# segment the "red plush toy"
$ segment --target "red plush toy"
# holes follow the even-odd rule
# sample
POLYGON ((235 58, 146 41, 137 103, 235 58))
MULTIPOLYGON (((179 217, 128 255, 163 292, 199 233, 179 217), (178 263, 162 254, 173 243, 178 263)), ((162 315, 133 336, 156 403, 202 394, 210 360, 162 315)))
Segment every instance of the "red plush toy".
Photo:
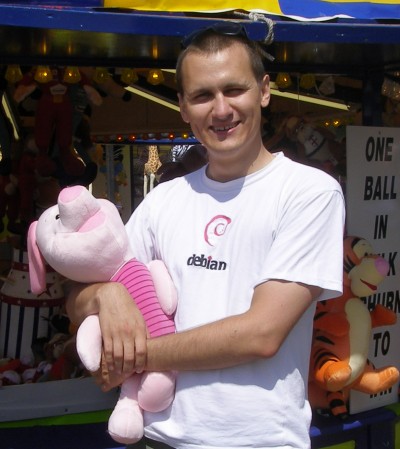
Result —
POLYGON ((343 295, 338 298, 318 302, 314 321, 314 332, 310 363, 309 396, 310 403, 313 408, 327 410, 335 416, 344 418, 348 415, 347 403, 351 389, 368 394, 376 394, 388 389, 396 383, 399 377, 399 371, 393 366, 376 369, 368 358, 371 336, 371 329, 378 326, 396 324, 396 313, 378 304, 371 313, 360 298, 369 296, 376 292, 378 286, 388 274, 389 266, 387 261, 373 252, 371 245, 364 239, 348 235, 344 241, 344 278, 343 295))
MULTIPOLYGON (((72 121, 73 113, 73 108, 69 92, 71 82, 65 81, 65 68, 51 67, 51 79, 42 83, 35 80, 35 71, 30 71, 26 73, 14 92, 14 98, 18 103, 22 101, 36 89, 40 89, 41 94, 37 104, 35 116, 34 136, 38 152, 36 160, 36 168, 40 175, 45 176, 53 175, 57 168, 55 163, 49 155, 50 144, 54 133, 59 152, 60 159, 66 174, 78 177, 84 173, 85 167, 82 161, 73 153, 72 144, 73 125, 72 121)), ((102 100, 98 92, 91 86, 89 81, 81 71, 79 82, 83 87, 91 101, 95 104, 100 104, 102 100)))

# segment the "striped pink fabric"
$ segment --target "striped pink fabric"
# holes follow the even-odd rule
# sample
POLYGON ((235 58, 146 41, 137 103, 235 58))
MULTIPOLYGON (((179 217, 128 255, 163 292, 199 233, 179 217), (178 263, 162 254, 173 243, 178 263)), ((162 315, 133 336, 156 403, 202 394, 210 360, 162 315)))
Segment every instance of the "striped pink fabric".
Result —
POLYGON ((172 316, 167 316, 161 308, 156 294, 154 285, 151 274, 146 265, 134 259, 128 262, 113 276, 112 281, 122 283, 127 289, 136 303, 144 318, 151 336, 154 337, 176 332, 172 316))

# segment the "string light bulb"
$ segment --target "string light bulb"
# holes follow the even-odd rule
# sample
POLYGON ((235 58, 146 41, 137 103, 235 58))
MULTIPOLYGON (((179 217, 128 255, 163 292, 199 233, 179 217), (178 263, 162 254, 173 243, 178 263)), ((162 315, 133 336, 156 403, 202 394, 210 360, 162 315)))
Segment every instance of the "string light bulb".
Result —
POLYGON ((38 66, 35 72, 34 78, 38 83, 42 83, 43 84, 51 81, 53 78, 51 70, 49 66, 38 66))
POLYGON ((78 83, 81 79, 81 74, 78 68, 79 67, 69 66, 64 71, 63 81, 70 84, 78 83))
POLYGON ((275 82, 278 88, 282 88, 283 89, 290 87, 292 85, 292 81, 290 76, 288 73, 280 72, 277 76, 275 82))
POLYGON ((5 78, 8 82, 12 83, 16 83, 22 79, 23 75, 19 65, 8 65, 5 74, 5 78))
POLYGON ((110 75, 107 68, 103 67, 96 67, 95 72, 93 76, 93 79, 97 84, 101 84, 106 82, 110 77, 110 75))
POLYGON ((134 84, 134 83, 138 81, 138 76, 135 70, 131 68, 125 68, 122 70, 121 77, 121 81, 128 85, 134 84))
POLYGON ((308 74, 303 74, 300 78, 300 86, 302 89, 309 90, 315 87, 316 83, 315 75, 310 73, 308 74))
POLYGON ((162 83, 163 81, 164 83, 164 76, 161 70, 157 69, 153 69, 149 71, 147 78, 147 82, 148 82, 153 85, 157 85, 162 83))

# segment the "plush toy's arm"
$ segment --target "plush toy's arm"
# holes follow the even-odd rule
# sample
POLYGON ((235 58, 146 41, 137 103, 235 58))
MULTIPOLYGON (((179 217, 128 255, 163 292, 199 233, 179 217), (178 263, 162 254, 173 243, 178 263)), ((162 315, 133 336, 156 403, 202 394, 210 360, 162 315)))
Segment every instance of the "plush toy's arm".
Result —
POLYGON ((396 313, 389 309, 379 304, 371 312, 371 323, 372 327, 377 327, 385 325, 394 325, 397 321, 397 317, 396 313))
POLYGON ((79 357, 86 369, 92 372, 97 371, 100 367, 102 347, 102 340, 100 324, 98 315, 90 315, 82 322, 77 331, 76 344, 77 350, 79 357))
POLYGON ((37 89, 37 87, 36 83, 34 83, 29 85, 21 84, 15 89, 13 97, 16 102, 19 103, 21 102, 33 92, 37 89))
POLYGON ((165 314, 171 316, 175 312, 178 300, 177 296, 177 292, 170 275, 165 265, 162 261, 158 260, 154 260, 148 264, 148 268, 152 276, 157 296, 161 307, 165 314))
POLYGON ((93 87, 87 84, 86 84, 84 85, 83 86, 83 90, 84 89, 90 101, 96 106, 100 106, 103 102, 103 100, 101 96, 97 90, 93 87))

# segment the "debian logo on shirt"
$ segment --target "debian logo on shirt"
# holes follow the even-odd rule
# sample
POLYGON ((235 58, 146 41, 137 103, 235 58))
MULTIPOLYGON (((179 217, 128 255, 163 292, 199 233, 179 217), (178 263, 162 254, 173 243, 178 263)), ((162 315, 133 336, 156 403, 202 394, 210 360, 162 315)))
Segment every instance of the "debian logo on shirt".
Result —
MULTIPOLYGON (((223 236, 232 220, 228 217, 223 215, 217 215, 211 219, 205 228, 204 234, 204 238, 207 244, 214 247, 216 246, 223 236)), ((216 271, 226 270, 227 266, 227 263, 223 261, 214 260, 211 255, 207 256, 203 254, 199 255, 193 254, 187 261, 187 265, 200 267, 211 270, 218 270, 216 271)))
POLYGON ((225 233, 228 227, 232 220, 228 217, 224 215, 217 215, 211 219, 209 223, 205 226, 204 237, 206 242, 211 246, 216 246, 218 242, 225 233))
POLYGON ((222 261, 213 260, 212 256, 207 256, 207 257, 203 254, 199 255, 193 254, 192 256, 188 258, 187 263, 187 265, 190 265, 205 268, 205 269, 221 271, 226 270, 227 266, 227 263, 222 261))

